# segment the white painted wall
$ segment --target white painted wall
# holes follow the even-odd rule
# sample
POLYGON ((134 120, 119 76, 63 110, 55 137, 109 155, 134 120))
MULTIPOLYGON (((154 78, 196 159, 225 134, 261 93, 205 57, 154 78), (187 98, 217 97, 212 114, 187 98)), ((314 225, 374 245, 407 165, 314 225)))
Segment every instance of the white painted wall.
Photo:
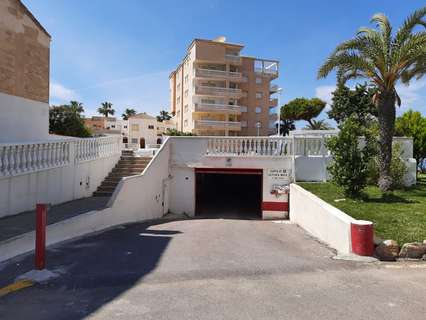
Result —
POLYGON ((352 252, 351 241, 351 223, 356 223, 355 219, 342 212, 296 184, 290 184, 290 220, 296 223, 308 232, 342 254, 348 254, 352 252))
MULTIPOLYGON (((96 138, 98 139, 69 139, 62 142, 68 146, 67 151, 65 156, 67 160, 63 163, 55 166, 40 169, 24 171, 10 175, 0 176, 0 217, 12 215, 25 211, 31 210, 35 208, 36 203, 44 203, 57 204, 77 199, 91 196, 97 188, 119 160, 121 153, 120 144, 111 144, 115 141, 120 141, 116 138, 96 138), (80 149, 76 145, 82 140, 86 143, 88 141, 101 141, 110 143, 102 146, 110 148, 107 153, 104 149, 104 154, 96 154, 96 148, 89 149, 87 145, 80 145, 80 149), (81 160, 86 156, 88 160, 81 160), (89 154, 89 150, 95 151, 89 154), (78 149, 80 153, 76 154, 78 149)), ((5 160, 5 152, 10 149, 1 148, 4 145, 0 144, 0 159, 0 163, 5 160)), ((26 165, 31 165, 27 162, 22 162, 21 169, 26 165)), ((51 151, 50 155, 55 154, 51 151)), ((24 144, 19 146, 28 146, 24 144)))
POLYGON ((45 140, 49 138, 49 106, 48 104, 2 93, 0 93, 0 128, 1 132, 0 137, 0 143, 5 142, 40 141, 45 140))

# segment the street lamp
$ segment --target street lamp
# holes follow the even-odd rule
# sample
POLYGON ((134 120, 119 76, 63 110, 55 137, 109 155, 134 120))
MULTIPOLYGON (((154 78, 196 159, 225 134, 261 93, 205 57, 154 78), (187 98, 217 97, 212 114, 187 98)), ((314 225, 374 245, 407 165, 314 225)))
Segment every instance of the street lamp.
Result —
POLYGON ((260 132, 261 122, 259 121, 257 121, 255 127, 256 125, 257 131, 257 136, 261 135, 260 134, 260 132))
POLYGON ((278 121, 277 126, 277 130, 278 138, 280 135, 280 127, 281 123, 280 116, 280 106, 281 94, 283 89, 282 88, 278 88, 277 92, 278 94, 278 100, 277 115, 278 121))

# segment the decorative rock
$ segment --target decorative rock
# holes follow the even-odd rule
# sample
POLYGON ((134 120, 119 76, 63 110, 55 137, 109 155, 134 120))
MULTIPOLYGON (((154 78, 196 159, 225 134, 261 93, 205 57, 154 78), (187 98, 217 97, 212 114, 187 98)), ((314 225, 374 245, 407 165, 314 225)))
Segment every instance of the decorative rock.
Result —
POLYGON ((407 243, 403 245, 399 254, 400 259, 401 258, 420 259, 426 254, 426 243, 415 242, 413 243, 407 243))
POLYGON ((382 242, 376 247, 375 254, 381 261, 395 261, 398 256, 399 252, 399 246, 397 242, 393 240, 386 240, 382 242))

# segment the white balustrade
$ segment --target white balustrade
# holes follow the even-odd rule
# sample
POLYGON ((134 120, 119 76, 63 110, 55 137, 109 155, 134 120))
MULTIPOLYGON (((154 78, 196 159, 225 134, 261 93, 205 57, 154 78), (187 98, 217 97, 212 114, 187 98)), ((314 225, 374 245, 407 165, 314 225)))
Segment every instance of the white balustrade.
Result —
POLYGON ((207 144, 207 154, 212 155, 226 155, 249 156, 289 156, 293 155, 292 148, 293 139, 286 137, 231 137, 209 137, 207 144))
POLYGON ((111 137, 89 138, 62 140, 57 140, 35 143, 0 144, 0 177, 5 177, 29 173, 52 168, 66 166, 74 161, 78 162, 111 156, 121 152, 121 145, 120 136, 109 136, 111 137), (71 160, 71 149, 75 149, 75 158, 71 160))

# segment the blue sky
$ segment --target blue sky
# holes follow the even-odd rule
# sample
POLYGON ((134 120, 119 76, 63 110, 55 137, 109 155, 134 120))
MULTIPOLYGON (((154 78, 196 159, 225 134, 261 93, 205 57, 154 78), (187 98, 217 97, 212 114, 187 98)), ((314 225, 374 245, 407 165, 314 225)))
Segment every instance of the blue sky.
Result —
MULTIPOLYGON (((259 1, 221 0, 196 1, 82 0, 22 0, 52 35, 51 54, 51 104, 58 104, 74 99, 84 103, 87 115, 93 115, 102 101, 111 101, 119 116, 127 106, 156 115, 160 109, 168 109, 168 75, 182 58, 188 45, 193 38, 203 38, 212 39, 220 35, 226 36, 228 41, 245 44, 243 54, 280 60, 280 78, 275 81, 284 89, 282 103, 300 96, 311 97, 317 96, 328 101, 335 82, 333 75, 322 81, 316 80, 316 73, 319 66, 338 43, 353 36, 359 27, 369 25, 369 20, 374 13, 383 12, 389 17, 394 26, 399 26, 408 14, 424 5, 424 1, 402 0, 274 1, 263 2, 259 1)), ((411 107, 426 114, 426 79, 422 79, 408 87, 398 86, 404 105, 398 113, 411 107)))

